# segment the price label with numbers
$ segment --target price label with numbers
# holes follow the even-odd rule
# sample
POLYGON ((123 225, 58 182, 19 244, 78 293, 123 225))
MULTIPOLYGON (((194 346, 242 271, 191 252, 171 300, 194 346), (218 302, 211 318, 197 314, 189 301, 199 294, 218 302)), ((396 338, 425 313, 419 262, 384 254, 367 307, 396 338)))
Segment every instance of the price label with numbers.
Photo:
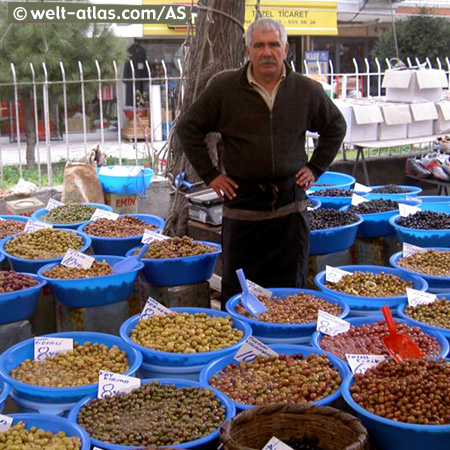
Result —
POLYGON ((339 282, 342 278, 343 277, 347 275, 352 275, 352 272, 345 271, 331 266, 326 265, 326 272, 325 277, 326 281, 333 283, 335 283, 339 282))
POLYGON ((350 329, 351 324, 348 322, 319 309, 317 323, 316 327, 317 331, 327 335, 334 336, 346 332, 350 329))
POLYGON ((65 353, 69 352, 73 350, 73 339, 69 338, 61 338, 39 337, 34 337, 34 361, 43 361, 49 357, 55 356, 60 353, 65 353))
POLYGON ((47 204, 46 209, 47 211, 51 211, 51 210, 56 208, 60 206, 64 206, 64 203, 61 202, 52 198, 50 198, 47 204))
POLYGON ((52 228, 54 227, 50 224, 34 221, 30 219, 30 220, 27 221, 25 226, 24 231, 28 233, 47 228, 52 228))
POLYGON ((267 443, 263 448, 262 450, 293 450, 292 448, 274 436, 267 443))
POLYGON ((357 192, 371 192, 372 190, 372 188, 362 184, 356 182, 353 190, 357 192))
POLYGON ((127 376, 106 371, 100 371, 99 376, 97 398, 101 398, 112 397, 120 393, 128 393, 135 389, 140 387, 142 381, 138 378, 127 376))
POLYGON ((410 288, 406 288, 407 294, 408 304, 413 307, 423 304, 427 304, 432 303, 437 300, 436 294, 429 293, 414 289, 410 288))
POLYGON ((155 241, 161 241, 166 240, 171 238, 169 237, 153 231, 151 230, 145 229, 141 242, 145 244, 149 244, 155 241))
POLYGON ((273 294, 273 292, 260 286, 257 284, 247 279, 248 291, 254 295, 262 295, 270 298, 273 294))
POLYGON ((346 354, 346 358, 348 362, 353 374, 364 374, 369 368, 377 366, 381 362, 389 358, 388 356, 382 355, 374 355, 352 354, 346 354))
POLYGON ((408 217, 408 216, 416 213, 421 211, 421 209, 417 207, 400 203, 398 204, 399 208, 399 212, 402 217, 408 217))
POLYGON ((97 208, 94 212, 90 219, 91 220, 96 220, 102 218, 116 221, 119 217, 119 214, 99 208, 97 208))
POLYGON ((412 255, 416 253, 424 253, 428 251, 429 250, 421 247, 419 247, 405 242, 404 241, 402 251, 403 249, 403 257, 406 257, 412 255))
POLYGON ((353 194, 351 198, 351 205, 356 206, 362 203, 370 201, 363 197, 356 194, 353 194))
POLYGON ((72 249, 68 249, 61 262, 61 265, 68 267, 72 267, 84 269, 89 269, 92 265, 95 260, 95 258, 72 249))
POLYGON ((8 430, 11 426, 13 422, 13 418, 5 415, 0 414, 0 432, 3 432, 8 430))
POLYGON ((246 363, 250 363, 256 359, 258 355, 268 357, 272 355, 278 355, 276 352, 257 339, 252 336, 250 336, 239 349, 236 353, 234 357, 237 361, 246 363))
POLYGON ((175 313, 167 308, 157 301, 151 297, 149 297, 141 314, 139 320, 147 319, 152 317, 156 315, 169 315, 175 313))

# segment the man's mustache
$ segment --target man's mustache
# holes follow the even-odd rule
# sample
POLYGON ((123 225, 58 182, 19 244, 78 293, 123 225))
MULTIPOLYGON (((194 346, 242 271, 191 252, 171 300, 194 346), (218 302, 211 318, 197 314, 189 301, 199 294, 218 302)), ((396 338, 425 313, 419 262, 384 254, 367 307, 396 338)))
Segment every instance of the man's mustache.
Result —
POLYGON ((277 62, 278 61, 274 58, 270 57, 263 57, 265 58, 261 58, 258 62, 259 65, 266 64, 276 64, 277 62))

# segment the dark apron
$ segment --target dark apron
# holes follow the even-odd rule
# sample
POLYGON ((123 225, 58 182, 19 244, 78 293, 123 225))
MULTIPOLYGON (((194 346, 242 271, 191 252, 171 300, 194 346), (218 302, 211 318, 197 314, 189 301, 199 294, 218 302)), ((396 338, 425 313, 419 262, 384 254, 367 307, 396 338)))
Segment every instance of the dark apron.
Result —
POLYGON ((243 268, 246 278, 264 287, 304 287, 306 284, 310 229, 306 208, 306 198, 302 189, 296 185, 295 178, 281 182, 270 184, 249 184, 236 180, 239 186, 236 199, 226 201, 224 207, 224 215, 222 223, 222 247, 223 265, 222 288, 222 309, 227 299, 241 291, 235 270, 243 268))

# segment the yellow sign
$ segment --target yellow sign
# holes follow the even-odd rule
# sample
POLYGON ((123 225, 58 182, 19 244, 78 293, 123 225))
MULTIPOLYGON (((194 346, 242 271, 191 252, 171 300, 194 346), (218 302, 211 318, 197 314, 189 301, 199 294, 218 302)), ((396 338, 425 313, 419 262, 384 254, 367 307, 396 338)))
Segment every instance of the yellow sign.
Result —
MULTIPOLYGON (((286 0, 270 1, 260 0, 260 9, 263 17, 269 17, 279 21, 284 25, 289 36, 302 35, 337 35, 337 1, 298 1, 286 0)), ((185 36, 186 29, 174 29, 166 24, 154 24, 150 25, 143 25, 143 33, 146 37, 150 35, 157 36, 185 36)), ((245 7, 245 28, 256 19, 256 0, 246 0, 245 7)), ((143 0, 143 5, 168 4, 178 4, 191 5, 190 1, 163 0, 143 0)))

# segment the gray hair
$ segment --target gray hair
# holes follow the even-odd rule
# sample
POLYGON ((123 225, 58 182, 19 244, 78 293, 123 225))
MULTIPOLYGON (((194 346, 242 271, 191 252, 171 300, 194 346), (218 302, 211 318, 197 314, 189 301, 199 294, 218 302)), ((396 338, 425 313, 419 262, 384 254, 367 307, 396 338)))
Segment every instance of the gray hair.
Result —
POLYGON ((245 42, 246 46, 250 48, 252 44, 252 36, 253 32, 257 30, 268 31, 278 31, 280 37, 283 45, 287 43, 287 36, 285 28, 281 23, 275 20, 268 18, 261 18, 256 21, 251 23, 246 32, 245 37, 245 42))

